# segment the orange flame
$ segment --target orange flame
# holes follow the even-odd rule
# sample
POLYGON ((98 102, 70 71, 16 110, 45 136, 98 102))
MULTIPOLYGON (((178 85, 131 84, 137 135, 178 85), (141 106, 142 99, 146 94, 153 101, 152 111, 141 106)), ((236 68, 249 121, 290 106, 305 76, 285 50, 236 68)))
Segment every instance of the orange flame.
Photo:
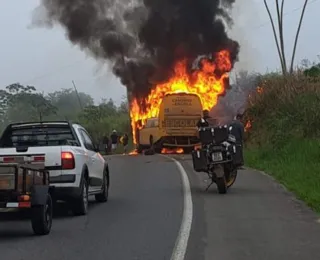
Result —
POLYGON ((147 108, 145 111, 140 108, 138 99, 133 99, 130 105, 130 110, 131 124, 133 131, 133 138, 135 144, 136 142, 135 129, 140 129, 145 123, 148 118, 159 116, 159 110, 162 99, 166 94, 177 93, 187 93, 199 95, 202 103, 203 109, 211 110, 217 103, 218 96, 224 93, 225 89, 225 83, 229 78, 228 72, 232 69, 232 65, 229 51, 225 50, 222 50, 215 55, 214 62, 207 59, 202 59, 200 63, 200 69, 188 74, 187 69, 187 60, 180 60, 175 65, 174 72, 174 76, 165 83, 156 85, 146 99, 147 108), (221 71, 220 75, 218 76, 214 73, 216 70, 221 71), (142 125, 136 124, 140 119, 142 125))
POLYGON ((161 152, 163 154, 180 154, 184 153, 184 150, 181 148, 167 149, 169 148, 163 148, 161 152))
MULTIPOLYGON (((249 104, 252 105, 254 104, 254 102, 253 98, 255 98, 257 94, 258 95, 262 95, 264 92, 264 87, 262 86, 257 86, 255 90, 252 94, 249 94, 248 99, 249 104)), ((245 125, 245 132, 249 132, 249 131, 252 127, 253 120, 248 119, 245 125)))
POLYGON ((129 152, 129 155, 138 155, 138 151, 136 150, 132 150, 134 151, 129 152))
POLYGON ((256 92, 260 94, 262 94, 263 90, 263 87, 258 86, 256 89, 256 92))
POLYGON ((245 128, 245 132, 247 132, 251 129, 252 125, 251 120, 248 120, 246 123, 245 128))

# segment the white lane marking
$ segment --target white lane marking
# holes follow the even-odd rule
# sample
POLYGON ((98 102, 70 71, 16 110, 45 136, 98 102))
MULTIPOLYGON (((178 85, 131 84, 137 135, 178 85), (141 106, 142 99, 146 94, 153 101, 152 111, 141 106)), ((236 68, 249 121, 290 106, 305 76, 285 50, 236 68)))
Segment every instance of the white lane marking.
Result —
POLYGON ((187 174, 185 170, 179 161, 169 156, 161 155, 162 156, 170 159, 174 161, 181 175, 184 194, 184 206, 182 220, 178 236, 171 256, 171 260, 184 260, 187 249, 188 241, 190 234, 192 224, 193 214, 193 207, 192 198, 189 179, 187 174))

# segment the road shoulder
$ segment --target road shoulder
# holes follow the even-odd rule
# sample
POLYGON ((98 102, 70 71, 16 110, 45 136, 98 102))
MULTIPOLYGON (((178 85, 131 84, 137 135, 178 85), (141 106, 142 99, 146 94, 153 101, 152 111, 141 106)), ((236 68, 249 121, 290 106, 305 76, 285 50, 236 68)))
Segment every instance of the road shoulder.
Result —
MULTIPOLYGON (((299 260, 305 258, 319 260, 320 256, 319 240, 320 234, 320 226, 318 222, 318 216, 302 202, 298 200, 289 192, 268 176, 253 170, 241 170, 235 184, 226 195, 219 195, 214 184, 207 193, 204 190, 206 186, 204 182, 207 177, 205 173, 195 173, 192 168, 192 161, 185 158, 182 163, 189 175, 191 181, 194 203, 198 203, 204 208, 195 210, 195 219, 198 218, 197 222, 191 233, 188 256, 193 253, 195 244, 205 246, 204 259, 212 260, 216 258, 226 260, 257 259, 261 260, 282 259, 299 260), (202 236, 194 228, 202 229, 202 236), (204 242, 199 243, 199 239, 204 242)), ((198 259, 194 257, 189 259, 198 259)))

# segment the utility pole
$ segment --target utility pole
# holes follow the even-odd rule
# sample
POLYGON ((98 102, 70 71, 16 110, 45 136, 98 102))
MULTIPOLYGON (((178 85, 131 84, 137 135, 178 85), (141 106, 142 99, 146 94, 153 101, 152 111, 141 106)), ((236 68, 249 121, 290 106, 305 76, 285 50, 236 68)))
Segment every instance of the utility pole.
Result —
POLYGON ((83 110, 83 108, 80 97, 77 90, 76 86, 73 80, 72 79, 72 83, 75 90, 75 92, 77 96, 81 110, 83 110))

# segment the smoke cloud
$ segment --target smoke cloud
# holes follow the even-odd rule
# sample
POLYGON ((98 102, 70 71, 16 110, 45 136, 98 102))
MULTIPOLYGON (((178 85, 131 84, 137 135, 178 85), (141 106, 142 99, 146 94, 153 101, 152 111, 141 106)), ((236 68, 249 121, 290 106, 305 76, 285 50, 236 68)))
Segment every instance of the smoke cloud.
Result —
POLYGON ((69 40, 91 54, 98 60, 107 61, 112 67, 114 74, 119 77, 122 83, 133 96, 140 99, 147 96, 154 84, 165 81, 172 75, 175 62, 183 58, 187 60, 191 67, 192 63, 198 56, 211 54, 227 48, 230 52, 233 64, 237 59, 239 51, 239 44, 227 36, 226 27, 232 25, 232 20, 229 14, 231 10, 235 0, 109 0, 41 0, 40 8, 45 11, 48 25, 52 26, 58 24, 65 28, 69 40))

